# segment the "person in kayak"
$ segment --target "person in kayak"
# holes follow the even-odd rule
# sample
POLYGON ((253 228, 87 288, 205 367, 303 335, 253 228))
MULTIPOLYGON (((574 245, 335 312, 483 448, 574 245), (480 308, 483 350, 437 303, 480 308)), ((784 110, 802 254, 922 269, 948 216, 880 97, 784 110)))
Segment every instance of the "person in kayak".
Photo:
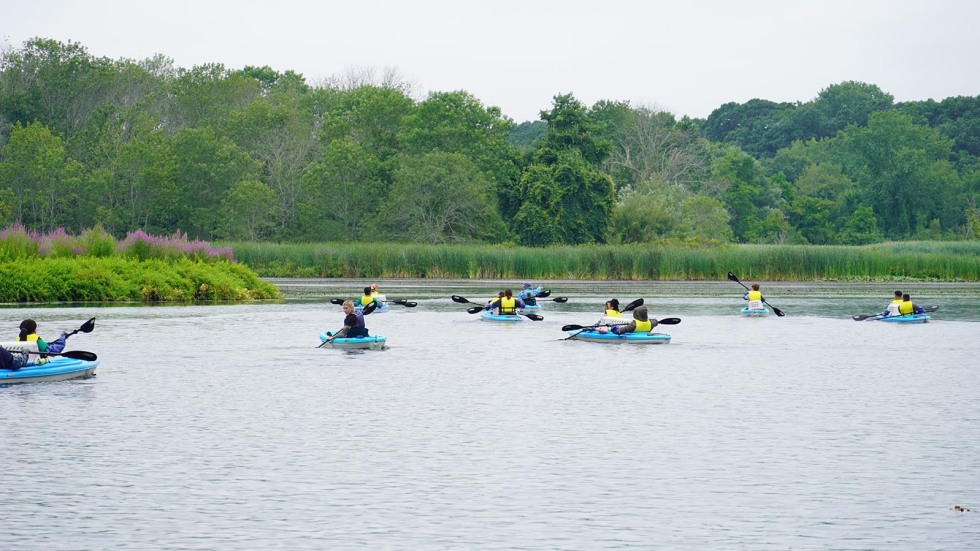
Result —
POLYGON ((485 310, 489 311, 495 308, 497 309, 497 315, 517 315, 517 308, 525 308, 525 303, 519 298, 514 297, 511 289, 507 289, 503 292, 503 296, 498 298, 490 303, 485 308, 485 310))
POLYGON ((343 323, 344 327, 335 334, 328 336, 326 342, 330 342, 337 338, 352 338, 365 337, 369 336, 364 320, 362 312, 356 310, 353 301, 348 300, 343 303, 342 308, 345 315, 343 323))
POLYGON ((653 324, 648 317, 648 310, 646 306, 639 306, 633 310, 633 320, 627 324, 614 326, 610 329, 615 334, 620 335, 630 333, 649 333, 653 328, 653 324))
POLYGON ((375 282, 370 285, 370 291, 371 289, 370 296, 374 297, 380 301, 379 306, 385 302, 386 302, 386 296, 378 291, 378 286, 375 282))
POLYGON ((522 300, 527 306, 534 306, 537 304, 536 301, 537 292, 532 287, 530 283, 526 282, 523 284, 523 288, 518 294, 518 298, 522 300))
POLYGON ((611 299, 605 303, 604 310, 604 317, 610 317, 621 318, 622 315, 619 309, 620 307, 618 299, 611 299))
POLYGON ((750 290, 748 290, 743 296, 743 300, 748 300, 748 308, 754 310, 761 310, 763 307, 763 303, 765 300, 760 290, 760 285, 757 283, 753 283, 750 290))
POLYGON ((902 302, 899 304, 898 311, 900 315, 921 314, 925 312, 921 307, 917 306, 912 302, 909 294, 905 293, 902 298, 902 302))
POLYGON ((379 297, 373 294, 371 285, 364 288, 364 295, 358 300, 357 305, 361 307, 362 309, 367 306, 373 302, 376 303, 376 308, 380 308, 384 305, 379 297))
POLYGON ((894 297, 887 307, 884 313, 881 315, 885 317, 890 316, 895 316, 899 315, 899 307, 903 301, 903 293, 899 290, 894 291, 894 297))

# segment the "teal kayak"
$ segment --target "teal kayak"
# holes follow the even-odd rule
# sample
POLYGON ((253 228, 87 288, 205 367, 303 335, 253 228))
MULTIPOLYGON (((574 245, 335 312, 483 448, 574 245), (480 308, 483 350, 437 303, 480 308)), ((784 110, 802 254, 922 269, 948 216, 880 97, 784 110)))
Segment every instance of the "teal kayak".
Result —
POLYGON ((98 359, 91 361, 61 357, 55 357, 40 365, 35 362, 31 362, 21 368, 16 370, 0 369, 0 386, 21 383, 60 381, 72 379, 93 377, 95 370, 100 363, 98 359))
POLYGON ((342 349, 360 349, 381 350, 386 348, 386 336, 374 336, 350 338, 338 338, 327 343, 327 338, 333 333, 327 332, 323 332, 320 336, 321 342, 326 343, 321 346, 342 349))
POLYGON ((927 323, 931 318, 928 314, 908 314, 906 315, 878 317, 878 321, 882 321, 894 323, 927 323))
POLYGON ((486 321, 503 322, 515 322, 524 321, 524 316, 513 314, 504 315, 494 314, 490 311, 484 310, 481 314, 481 318, 486 321))
POLYGON ((766 308, 756 309, 752 309, 745 307, 740 310, 741 314, 745 316, 752 317, 758 317, 765 316, 769 314, 769 310, 766 308))
POLYGON ((569 331, 569 339, 576 340, 581 340, 593 342, 611 343, 650 344, 666 344, 670 342, 672 336, 662 333, 628 333, 620 335, 610 332, 603 333, 593 330, 586 331, 569 331))

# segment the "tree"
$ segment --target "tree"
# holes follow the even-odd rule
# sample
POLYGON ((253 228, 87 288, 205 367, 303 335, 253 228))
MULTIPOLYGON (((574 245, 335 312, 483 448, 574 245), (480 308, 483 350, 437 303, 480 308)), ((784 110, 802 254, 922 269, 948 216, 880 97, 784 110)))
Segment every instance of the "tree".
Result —
POLYGON ((219 234, 226 239, 253 241, 268 238, 270 230, 275 226, 276 194, 268 185, 258 181, 243 181, 237 183, 226 192, 221 207, 223 215, 219 227, 219 234))
POLYGON ((319 160, 312 164, 303 177, 303 198, 299 206, 302 237, 313 240, 363 240, 368 236, 385 194, 381 163, 377 158, 351 139, 340 139, 332 142, 319 160))
POLYGON ((431 243, 441 243, 500 238, 505 231, 505 227, 497 212, 487 183, 477 166, 462 154, 435 152, 416 157, 401 157, 394 172, 392 186, 386 202, 386 215, 380 221, 386 234, 397 239, 431 243))

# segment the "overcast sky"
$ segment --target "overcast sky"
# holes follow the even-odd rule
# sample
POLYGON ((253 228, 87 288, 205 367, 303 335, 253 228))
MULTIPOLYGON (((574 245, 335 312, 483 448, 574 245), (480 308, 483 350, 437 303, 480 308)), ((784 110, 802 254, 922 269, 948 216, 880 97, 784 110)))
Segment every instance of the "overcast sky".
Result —
POLYGON ((0 0, 0 46, 18 48, 32 36, 81 43, 93 56, 141 60, 159 53, 171 58, 178 68, 217 62, 234 69, 250 65, 300 72, 312 84, 354 68, 395 69, 420 92, 464 90, 518 122, 537 119, 557 94, 570 93, 588 106, 605 98, 668 110, 678 116, 706 117, 722 103, 760 98, 776 101, 809 101, 830 84, 851 80, 875 84, 901 101, 980 95, 980 2, 973 0, 676 0, 671 2, 622 0, 500 0, 480 2, 460 0, 278 1, 0 0))

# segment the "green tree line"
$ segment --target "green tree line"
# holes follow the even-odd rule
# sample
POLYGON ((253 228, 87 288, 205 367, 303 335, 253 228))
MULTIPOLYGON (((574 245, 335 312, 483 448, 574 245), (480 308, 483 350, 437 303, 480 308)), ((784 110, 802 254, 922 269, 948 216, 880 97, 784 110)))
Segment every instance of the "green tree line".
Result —
POLYGON ((866 244, 887 240, 976 238, 980 232, 980 96, 899 103, 875 85, 851 81, 830 85, 811 101, 792 104, 759 99, 722 105, 705 119, 677 118, 668 112, 609 99, 587 107, 570 93, 556 95, 538 120, 519 124, 466 91, 439 91, 419 99, 396 73, 347 75, 312 85, 300 74, 263 67, 228 68, 216 63, 181 69, 163 54, 142 60, 95 58, 81 44, 37 38, 0 52, 0 220, 47 233, 61 227, 76 233, 98 225, 117 237, 138 229, 161 235, 181 231, 195 239, 293 242, 378 241, 433 243, 513 243, 532 246, 669 242, 693 244, 736 243, 866 244))

